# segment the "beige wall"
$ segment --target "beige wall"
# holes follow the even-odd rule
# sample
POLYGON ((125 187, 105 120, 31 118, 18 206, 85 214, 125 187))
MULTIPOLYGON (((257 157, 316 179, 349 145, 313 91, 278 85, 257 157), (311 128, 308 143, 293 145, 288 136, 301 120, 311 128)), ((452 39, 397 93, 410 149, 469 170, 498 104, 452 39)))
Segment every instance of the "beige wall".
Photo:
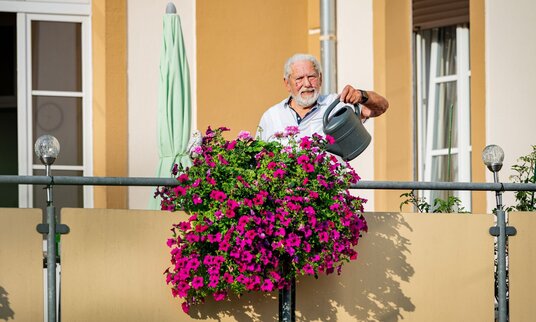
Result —
MULTIPOLYGON (((318 280, 313 278, 299 278, 297 285, 296 306, 298 320, 311 321, 491 321, 493 317, 493 239, 487 231, 493 223, 493 217, 488 215, 367 213, 369 232, 363 236, 357 248, 359 260, 345 265, 341 275, 320 276, 318 280), (445 232, 455 232, 456 240, 451 239, 453 235, 445 232)), ((179 300, 173 298, 162 273, 169 265, 169 250, 165 243, 173 223, 187 219, 184 214, 163 212, 91 209, 63 209, 62 214, 63 220, 71 229, 71 233, 62 238, 62 312, 65 321, 186 321, 190 320, 225 321, 268 321, 277 319, 277 294, 247 293, 242 297, 223 302, 208 300, 205 304, 192 308, 191 319, 181 312, 179 300)))
POLYGON ((200 0, 196 2, 197 27, 198 115, 197 126, 203 133, 209 125, 213 127, 226 126, 232 129, 230 136, 235 136, 241 130, 255 132, 262 113, 269 107, 282 100, 287 95, 283 84, 283 64, 290 55, 297 52, 306 52, 308 48, 307 17, 308 12, 306 0, 297 0, 293 1, 279 0, 268 1, 260 0, 243 1, 239 0, 218 1, 200 0))
MULTIPOLYGON (((481 152, 484 148, 486 144, 486 112, 485 108, 486 104, 485 45, 486 45, 485 34, 485 0, 470 0, 470 44, 471 88, 471 143, 472 147, 471 174, 473 182, 485 182, 485 172, 487 171, 483 165, 481 157, 481 152)), ((472 192, 472 212, 488 212, 495 207, 486 208, 486 192, 472 192)))
MULTIPOLYGON (((536 42, 531 34, 535 26, 533 15, 536 10, 536 2, 531 0, 521 0, 513 2, 502 0, 487 1, 486 5, 486 18, 485 22, 486 36, 486 128, 486 144, 496 144, 502 147, 505 153, 504 165, 500 175, 502 181, 508 181, 509 175, 513 174, 510 168, 520 156, 527 155, 532 151, 531 146, 536 144, 534 137, 534 125, 536 118, 533 95, 536 82, 536 42)), ((506 192, 504 204, 510 204, 514 203, 513 193, 506 192)), ((495 208, 493 195, 491 192, 488 196, 488 209, 495 208)), ((486 170, 488 180, 493 181, 491 173, 486 170)), ((478 154, 482 151, 472 150, 478 154)))
POLYGON ((42 221, 42 209, 20 209, 0 208, 0 320, 11 321, 42 321, 44 316, 43 266, 42 235, 36 232, 36 226, 42 221))
POLYGON ((534 303, 533 298, 533 293, 536 288, 536 234, 533 232, 536 227, 536 212, 523 212, 519 213, 509 213, 509 225, 515 227, 517 231, 516 235, 509 238, 509 292, 511 321, 532 321, 534 318, 533 307, 534 303))
MULTIPOLYGON (((100 176, 123 177, 128 176, 127 143, 127 99, 126 22, 126 0, 93 0, 92 5, 92 43, 93 91, 93 162, 94 176, 100 176)), ((104 187, 94 187, 94 206, 105 208, 127 208, 127 187, 104 187)))
MULTIPOLYGON (((373 2, 374 56, 374 88, 379 92, 384 94, 390 102, 390 109, 385 115, 375 120, 374 129, 375 144, 374 149, 374 178, 378 180, 401 181, 413 181, 413 156, 412 136, 413 126, 413 111, 412 104, 413 89, 412 80, 411 27, 411 0, 394 1, 378 0, 373 2)), ((399 209, 400 199, 400 191, 376 191, 375 211, 391 211, 399 209)))

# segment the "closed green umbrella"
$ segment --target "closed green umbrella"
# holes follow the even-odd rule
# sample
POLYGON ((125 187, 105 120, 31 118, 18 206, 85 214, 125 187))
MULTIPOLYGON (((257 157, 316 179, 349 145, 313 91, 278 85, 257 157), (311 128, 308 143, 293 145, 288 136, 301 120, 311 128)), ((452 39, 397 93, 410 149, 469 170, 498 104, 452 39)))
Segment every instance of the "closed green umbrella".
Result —
MULTIPOLYGON (((156 177, 170 177, 174 164, 191 165, 190 159, 187 153, 187 147, 191 129, 191 93, 189 72, 180 19, 173 4, 169 2, 163 21, 163 39, 160 62, 160 72, 158 106, 158 135, 159 163, 156 173, 156 177)), ((160 199, 151 199, 150 209, 159 209, 160 199)))

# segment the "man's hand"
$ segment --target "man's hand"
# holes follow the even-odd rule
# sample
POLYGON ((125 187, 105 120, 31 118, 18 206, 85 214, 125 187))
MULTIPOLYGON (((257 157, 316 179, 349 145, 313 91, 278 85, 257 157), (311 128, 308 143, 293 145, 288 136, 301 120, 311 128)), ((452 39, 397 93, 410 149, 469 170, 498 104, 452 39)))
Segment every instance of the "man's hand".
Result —
MULTIPOLYGON (((372 91, 367 91, 368 99, 365 103, 361 104, 361 118, 363 119, 372 117, 376 117, 384 113, 388 109, 389 105, 388 101, 382 96, 372 91)), ((342 91, 340 95, 340 101, 346 103, 355 105, 360 103, 362 99, 362 94, 360 89, 356 89, 349 85, 346 85, 342 91)))
POLYGON ((361 100, 362 99, 362 95, 360 90, 356 89, 349 85, 346 85, 340 95, 340 101, 346 103, 348 103, 354 105, 358 104, 361 100))

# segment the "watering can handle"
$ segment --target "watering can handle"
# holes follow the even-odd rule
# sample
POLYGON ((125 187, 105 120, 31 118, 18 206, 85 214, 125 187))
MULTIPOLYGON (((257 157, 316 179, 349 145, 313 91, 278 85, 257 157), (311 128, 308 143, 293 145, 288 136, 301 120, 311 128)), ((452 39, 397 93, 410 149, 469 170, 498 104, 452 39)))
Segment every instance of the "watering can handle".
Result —
MULTIPOLYGON (((340 97, 337 97, 327 109, 323 117, 323 124, 324 128, 326 127, 329 121, 329 116, 331 112, 340 102, 340 97)), ((356 114, 360 114, 360 110, 359 105, 356 105, 356 114)))
POLYGON ((340 103, 340 99, 338 96, 331 104, 327 109, 323 117, 323 124, 324 128, 328 126, 327 125, 329 121, 329 115, 334 108, 340 103))

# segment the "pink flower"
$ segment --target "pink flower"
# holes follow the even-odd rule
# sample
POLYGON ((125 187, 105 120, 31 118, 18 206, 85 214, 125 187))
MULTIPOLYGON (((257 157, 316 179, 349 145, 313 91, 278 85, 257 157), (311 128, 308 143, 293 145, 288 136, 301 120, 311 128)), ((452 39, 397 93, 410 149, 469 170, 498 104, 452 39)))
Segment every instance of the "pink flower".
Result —
POLYGON ((203 277, 199 276, 195 276, 192 281, 192 287, 197 290, 198 289, 202 287, 203 287, 204 283, 203 277))
POLYGON ((303 149, 309 149, 311 146, 312 142, 308 136, 305 136, 301 138, 300 143, 300 147, 303 149))
POLYGON ((238 135, 238 139, 245 141, 252 139, 252 137, 249 131, 240 131, 238 135))
POLYGON ((173 188, 173 190, 176 195, 180 195, 182 196, 186 195, 187 189, 181 186, 177 186, 173 188))
POLYGON ((283 178, 285 175, 286 173, 287 172, 281 169, 276 169, 278 170, 274 171, 274 175, 272 175, 276 178, 283 178))
POLYGON ((334 144, 335 143, 335 139, 330 135, 326 135, 326 137, 325 137, 327 142, 330 144, 334 144))
POLYGON ((315 169, 313 165, 309 163, 304 163, 306 164, 302 164, 302 168, 303 168, 305 172, 310 173, 315 171, 315 169))
POLYGON ((225 271, 223 279, 229 284, 233 283, 234 281, 234 279, 232 275, 226 272, 225 271))
POLYGON ((302 155, 298 157, 297 162, 298 164, 302 165, 306 163, 310 160, 308 156, 306 155, 302 155))
POLYGON ((327 242, 329 237, 328 233, 326 232, 321 232, 317 235, 319 236, 319 240, 322 242, 327 242))
POLYGON ((266 292, 270 292, 274 290, 274 286, 271 280, 266 278, 261 286, 261 290, 266 292))
POLYGON ((237 142, 235 141, 237 140, 232 140, 234 141, 229 142, 229 144, 228 144, 226 149, 229 150, 233 150, 235 147, 237 142))
POLYGON ((178 181, 182 183, 183 183, 189 180, 188 174, 184 173, 180 175, 177 178, 178 181))
POLYGON ((216 190, 212 190, 210 194, 210 198, 211 198, 217 201, 222 202, 227 198, 227 196, 224 192, 216 190))
POLYGON ((297 126, 289 126, 285 128, 285 132, 286 136, 293 136, 298 134, 299 132, 299 127, 297 126))
POLYGON ((224 300, 227 294, 226 292, 222 291, 218 291, 214 293, 213 296, 215 300, 216 301, 220 301, 224 300))
POLYGON ((195 194, 192 196, 192 200, 195 206, 196 205, 201 204, 203 202, 201 198, 200 199, 199 195, 195 194))
POLYGON ((310 275, 314 275, 314 271, 311 265, 310 264, 306 264, 302 269, 305 274, 310 275))
POLYGON ((203 152, 203 150, 201 146, 196 146, 192 148, 191 152, 197 154, 197 155, 201 155, 203 152))

